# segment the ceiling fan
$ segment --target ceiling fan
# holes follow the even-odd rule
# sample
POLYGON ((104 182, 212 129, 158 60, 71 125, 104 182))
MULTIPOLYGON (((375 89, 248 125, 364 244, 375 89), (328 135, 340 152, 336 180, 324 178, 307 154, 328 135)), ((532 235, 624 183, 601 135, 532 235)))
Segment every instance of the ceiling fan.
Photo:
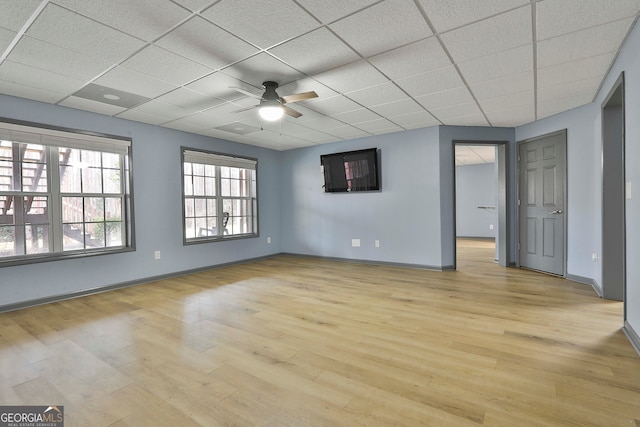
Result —
POLYGON ((235 111, 238 112, 244 111, 255 108, 259 108, 259 113, 262 118, 268 121, 274 121, 280 119, 284 113, 294 118, 302 117, 301 113, 284 104, 288 104, 318 97, 317 93, 313 91, 306 92, 283 96, 279 96, 276 91, 278 87, 278 83, 271 81, 266 81, 262 83, 266 91, 260 96, 238 87, 231 87, 229 88, 246 95, 260 100, 260 104, 235 111))

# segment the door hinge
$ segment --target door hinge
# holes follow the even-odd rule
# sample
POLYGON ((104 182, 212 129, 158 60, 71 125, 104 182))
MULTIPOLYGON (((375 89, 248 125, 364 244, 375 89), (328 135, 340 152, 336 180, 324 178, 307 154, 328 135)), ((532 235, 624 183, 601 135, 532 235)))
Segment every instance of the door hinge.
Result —
POLYGON ((521 202, 518 198, 517 205, 518 206, 522 205, 521 204, 521 202))

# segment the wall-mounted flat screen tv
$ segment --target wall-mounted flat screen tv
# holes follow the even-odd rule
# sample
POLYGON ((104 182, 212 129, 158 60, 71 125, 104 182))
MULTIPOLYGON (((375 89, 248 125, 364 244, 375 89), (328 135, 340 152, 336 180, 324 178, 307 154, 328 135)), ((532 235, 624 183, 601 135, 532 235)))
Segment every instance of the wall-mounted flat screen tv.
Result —
POLYGON ((324 183, 323 187, 325 192, 343 192, 376 191, 380 191, 380 184, 377 147, 361 150, 321 155, 321 167, 324 179, 324 183))

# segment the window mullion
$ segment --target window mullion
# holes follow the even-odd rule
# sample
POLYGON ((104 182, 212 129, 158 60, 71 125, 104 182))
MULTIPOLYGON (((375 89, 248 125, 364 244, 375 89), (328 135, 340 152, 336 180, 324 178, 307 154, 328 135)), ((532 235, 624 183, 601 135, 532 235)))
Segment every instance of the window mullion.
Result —
POLYGON ((48 155, 48 163, 49 167, 48 174, 48 194, 50 198, 49 220, 51 225, 50 227, 51 233, 49 243, 51 252, 59 253, 63 251, 63 235, 62 212, 62 198, 60 190, 60 178, 59 151, 57 147, 46 147, 48 155))
POLYGON ((217 237, 221 237, 224 236, 224 232, 223 203, 222 194, 221 171, 221 166, 215 166, 215 172, 216 194, 216 211, 217 237))

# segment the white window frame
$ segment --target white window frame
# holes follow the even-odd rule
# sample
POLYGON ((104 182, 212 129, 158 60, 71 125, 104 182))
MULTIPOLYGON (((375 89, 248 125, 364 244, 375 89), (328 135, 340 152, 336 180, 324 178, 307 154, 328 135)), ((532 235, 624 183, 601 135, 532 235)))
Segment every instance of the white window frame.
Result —
POLYGON ((224 154, 189 148, 181 147, 182 183, 182 212, 183 240, 184 244, 201 243, 206 242, 259 237, 258 222, 257 171, 258 163, 256 159, 224 154), (223 181, 235 179, 222 176, 222 168, 236 168, 240 169, 239 173, 246 175, 239 179, 239 185, 244 184, 247 195, 238 195, 224 194, 223 181), (211 194, 195 194, 195 177, 200 177, 210 184, 213 191, 204 191, 211 194), (194 204, 188 209, 187 204, 195 203, 196 198, 200 202, 200 206, 205 206, 206 212, 204 216, 197 213, 194 204), (195 173, 193 165, 198 165, 200 169, 206 168, 209 172, 205 172, 202 176, 195 173), (241 206, 241 212, 236 212, 237 206, 241 206), (235 231, 246 227, 246 231, 235 231), (228 224, 225 220, 225 216, 229 217, 228 224), (212 212, 208 212, 210 205, 212 212))
MULTIPOLYGON (((34 123, 0 119, 0 140, 39 145, 44 147, 47 181, 47 190, 35 193, 22 189, 4 190, 0 189, 0 195, 13 197, 16 220, 19 227, 26 226, 27 222, 21 219, 24 212, 17 212, 22 203, 16 203, 15 200, 34 195, 47 198, 48 234, 48 249, 44 252, 0 257, 0 267, 38 262, 135 250, 133 226, 133 206, 131 174, 131 140, 124 138, 63 128, 50 128, 34 123), (120 221, 112 221, 120 224, 121 244, 109 246, 106 242, 104 246, 89 247, 84 240, 82 248, 64 249, 63 244, 64 234, 63 197, 107 198, 120 200, 120 221), (120 167, 120 191, 116 193, 100 192, 81 192, 65 193, 61 191, 60 156, 59 148, 67 148, 119 155, 120 167)), ((21 233, 16 233, 16 239, 26 237, 21 233)), ((103 227, 107 228, 110 221, 104 220, 103 227)), ((17 247, 22 248, 23 243, 16 241, 17 247)), ((83 219, 83 225, 90 222, 83 219)), ((101 164, 100 171, 104 169, 101 164)))

